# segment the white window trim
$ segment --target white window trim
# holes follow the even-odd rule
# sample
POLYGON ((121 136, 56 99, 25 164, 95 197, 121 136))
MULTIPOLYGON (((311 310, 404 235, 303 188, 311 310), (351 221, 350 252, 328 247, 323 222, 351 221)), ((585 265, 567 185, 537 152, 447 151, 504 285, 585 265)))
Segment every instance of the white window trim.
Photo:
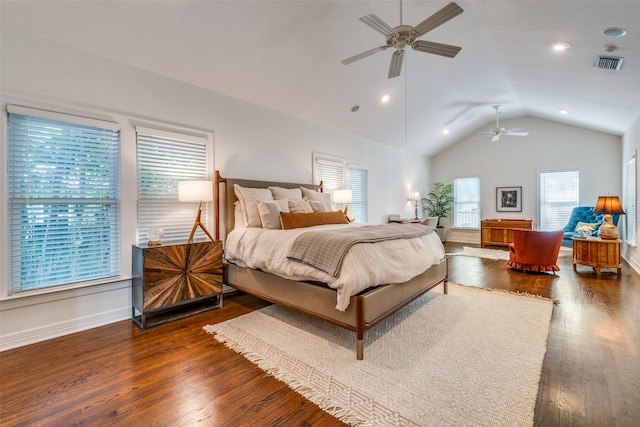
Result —
MULTIPOLYGON (((32 299, 38 296, 79 290, 79 289, 105 285, 112 285, 131 279, 131 248, 136 242, 136 186, 128 184, 136 182, 136 167, 135 126, 142 126, 198 136, 206 135, 213 147, 208 154, 207 163, 211 168, 213 180, 215 142, 213 130, 192 126, 141 118, 137 116, 78 106, 3 92, 0 96, 0 104, 2 111, 2 129, 7 130, 7 108, 9 104, 56 113, 115 123, 120 127, 121 140, 120 155, 121 166, 120 171, 121 235, 121 266, 120 275, 111 278, 25 291, 8 296, 8 227, 6 219, 8 214, 7 191, 6 179, 0 187, 0 215, 3 219, 0 223, 0 269, 3 273, 0 279, 0 301, 3 307, 11 300, 32 299)), ((0 136, 0 174, 5 177, 7 173, 7 138, 6 131, 1 131, 0 136)), ((210 211, 212 225, 214 220, 213 207, 210 211)))

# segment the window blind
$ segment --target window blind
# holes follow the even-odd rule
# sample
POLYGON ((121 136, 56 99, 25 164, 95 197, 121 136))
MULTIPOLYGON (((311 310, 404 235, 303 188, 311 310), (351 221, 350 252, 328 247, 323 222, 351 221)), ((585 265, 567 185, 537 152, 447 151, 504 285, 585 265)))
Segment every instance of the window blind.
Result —
POLYGON ((352 190, 352 201, 349 205, 349 214, 355 217, 357 222, 368 222, 368 211, 367 207, 368 203, 368 189, 367 180, 368 182, 367 170, 365 169, 352 166, 347 168, 347 188, 352 190))
POLYGON ((637 192, 636 183, 636 178, 637 174, 636 169, 636 158, 635 156, 627 163, 626 184, 625 210, 626 214, 626 240, 629 245, 636 246, 636 196, 637 192))
MULTIPOLYGON (((164 244, 185 243, 189 236, 195 219, 198 203, 178 202, 178 180, 206 180, 208 175, 207 160, 208 141, 206 137, 176 133, 137 126, 136 131, 137 171, 137 239, 139 244, 148 244, 148 233, 151 228, 161 228, 164 233, 162 240, 164 244)), ((208 203, 203 203, 201 220, 208 229, 207 221, 208 203)), ((209 239, 199 227, 193 241, 204 241, 209 239)))
MULTIPOLYGON (((337 189, 350 189, 352 192, 352 202, 348 204, 349 214, 355 217, 356 222, 368 222, 368 172, 366 168, 351 163, 343 159, 321 155, 314 154, 314 177, 316 183, 323 182, 324 192, 331 193, 337 189)), ((344 205, 332 204, 332 209, 336 210, 343 209, 344 205)))
POLYGON ((539 201, 540 229, 544 231, 549 231, 561 229, 566 225, 570 217, 572 209, 579 205, 579 170, 566 170, 564 171, 553 171, 549 172, 541 171, 539 174, 539 201))
POLYGON ((116 276, 120 275, 120 206, 119 127, 114 123, 17 106, 8 105, 7 110, 7 166, 9 257, 9 294, 13 293, 116 276))
POLYGON ((480 229, 480 177, 466 177, 464 178, 454 178, 454 207, 453 211, 454 223, 454 228, 463 228, 480 229))

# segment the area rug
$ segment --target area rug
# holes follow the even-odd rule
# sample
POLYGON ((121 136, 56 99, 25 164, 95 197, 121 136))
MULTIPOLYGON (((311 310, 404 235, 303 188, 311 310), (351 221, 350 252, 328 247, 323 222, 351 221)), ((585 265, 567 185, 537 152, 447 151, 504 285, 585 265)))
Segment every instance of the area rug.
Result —
POLYGON ((462 252, 454 252, 445 254, 448 256, 466 256, 473 257, 486 258, 496 260, 509 260, 509 252, 505 250, 488 249, 482 248, 477 248, 464 246, 462 252))
POLYGON ((441 287, 428 293, 365 334, 364 360, 358 361, 355 356, 355 333, 275 305, 219 324, 204 326, 205 330, 261 368, 345 423, 362 426, 532 426, 542 362, 544 357, 553 303, 549 300, 449 284, 449 295, 442 294, 441 287))

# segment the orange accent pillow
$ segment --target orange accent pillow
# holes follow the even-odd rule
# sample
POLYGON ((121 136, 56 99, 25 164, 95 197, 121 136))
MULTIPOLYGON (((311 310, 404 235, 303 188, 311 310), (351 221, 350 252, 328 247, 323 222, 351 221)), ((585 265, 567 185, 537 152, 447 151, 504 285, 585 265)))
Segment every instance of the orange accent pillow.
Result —
POLYGON ((291 229, 307 227, 318 225, 331 224, 347 224, 349 223, 344 213, 340 211, 336 211, 332 212, 324 212, 302 213, 294 213, 280 212, 282 223, 282 228, 286 230, 291 229))

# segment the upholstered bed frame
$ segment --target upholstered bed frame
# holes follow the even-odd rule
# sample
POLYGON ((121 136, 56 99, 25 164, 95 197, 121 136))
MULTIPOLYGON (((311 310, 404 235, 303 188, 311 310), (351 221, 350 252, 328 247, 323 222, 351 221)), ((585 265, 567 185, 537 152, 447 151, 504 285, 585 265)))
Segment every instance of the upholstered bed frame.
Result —
MULTIPOLYGON (((356 333, 356 354, 358 360, 362 360, 364 352, 364 336, 365 332, 442 282, 447 294, 447 262, 445 258, 420 275, 404 283, 382 285, 368 289, 352 297, 349 306, 344 313, 336 309, 336 291, 326 285, 312 282, 297 282, 255 269, 245 268, 229 263, 224 264, 224 283, 238 290, 340 326, 356 333)), ((245 187, 262 188, 273 186, 288 188, 303 187, 321 191, 321 185, 285 183, 237 179, 224 179, 216 170, 216 195, 215 199, 216 211, 216 239, 221 239, 220 221, 222 204, 224 204, 225 231, 228 233, 234 226, 234 204, 238 199, 233 189, 235 184, 245 187)))

